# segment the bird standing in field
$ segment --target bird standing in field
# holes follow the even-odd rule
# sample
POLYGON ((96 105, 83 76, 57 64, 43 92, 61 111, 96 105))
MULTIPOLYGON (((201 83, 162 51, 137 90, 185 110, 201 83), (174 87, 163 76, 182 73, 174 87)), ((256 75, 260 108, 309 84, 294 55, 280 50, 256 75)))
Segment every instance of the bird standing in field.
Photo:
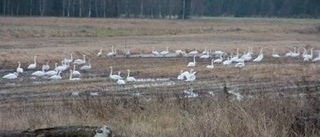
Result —
POLYGON ((196 62, 195 57, 197 56, 193 56, 193 62, 189 62, 187 66, 188 67, 195 67, 196 66, 196 62))
POLYGON ((17 73, 21 73, 22 75, 23 72, 23 68, 21 68, 21 64, 19 60, 18 65, 18 66, 16 70, 17 73))
POLYGON ((34 56, 34 63, 30 64, 28 67, 29 71, 31 69, 35 69, 36 67, 36 60, 37 56, 38 55, 34 56))
POLYGON ((102 55, 102 47, 100 47, 100 49, 98 53, 97 54, 98 57, 101 57, 102 55))

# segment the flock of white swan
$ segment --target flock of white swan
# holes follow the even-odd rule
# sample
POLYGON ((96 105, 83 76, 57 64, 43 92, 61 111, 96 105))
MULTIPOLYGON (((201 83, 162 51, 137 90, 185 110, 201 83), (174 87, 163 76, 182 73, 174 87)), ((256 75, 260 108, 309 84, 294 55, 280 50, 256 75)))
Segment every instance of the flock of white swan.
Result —
MULTIPOLYGON (((235 67, 240 68, 245 67, 245 62, 251 61, 254 62, 260 62, 263 60, 264 56, 263 48, 261 48, 259 54, 253 59, 253 48, 248 46, 248 50, 242 54, 239 53, 239 48, 237 49, 236 54, 231 53, 229 56, 227 52, 218 50, 214 52, 205 48, 204 52, 200 52, 196 49, 187 53, 181 50, 177 50, 172 53, 170 53, 168 46, 164 51, 159 52, 153 47, 151 54, 156 57, 164 57, 170 54, 174 54, 181 56, 193 56, 193 61, 189 62, 186 66, 192 68, 188 71, 181 71, 177 78, 179 80, 189 81, 191 82, 196 79, 196 71, 193 69, 196 65, 196 59, 197 55, 200 59, 205 59, 212 58, 210 64, 205 67, 209 69, 213 69, 215 64, 229 65, 234 64, 235 67)), ((86 59, 86 55, 83 55, 83 58, 74 60, 73 57, 73 53, 71 53, 70 57, 65 58, 61 61, 61 65, 58 66, 58 63, 55 63, 55 68, 50 70, 50 67, 48 63, 42 65, 42 69, 35 71, 37 68, 37 56, 34 56, 34 62, 30 64, 27 68, 29 70, 34 70, 30 78, 34 79, 41 78, 43 79, 58 80, 62 79, 61 72, 65 71, 70 68, 69 80, 74 81, 80 80, 81 73, 76 69, 76 65, 80 67, 80 71, 89 71, 92 67, 90 61, 90 59, 86 59), (70 66, 73 67, 71 70, 70 66)), ((282 56, 276 53, 275 49, 272 49, 271 57, 276 58, 285 57, 289 57, 293 58, 302 57, 304 61, 320 61, 320 53, 318 53, 318 56, 314 58, 313 52, 314 52, 312 47, 309 53, 308 49, 303 48, 303 54, 300 53, 300 48, 294 47, 293 50, 288 52, 282 56)), ((135 82, 136 80, 134 77, 130 76, 130 69, 127 70, 127 76, 123 79, 119 70, 117 74, 113 74, 113 69, 110 65, 110 73, 109 78, 114 81, 119 85, 124 85, 128 82, 135 82)), ((6 79, 11 80, 19 78, 19 74, 23 74, 23 69, 20 62, 18 62, 18 67, 16 68, 16 72, 10 73, 3 76, 2 79, 6 79)), ((112 45, 111 51, 105 54, 103 52, 101 47, 97 55, 99 57, 106 55, 107 57, 116 56, 117 52, 112 45)), ((129 57, 131 52, 128 50, 122 53, 124 56, 129 57)))

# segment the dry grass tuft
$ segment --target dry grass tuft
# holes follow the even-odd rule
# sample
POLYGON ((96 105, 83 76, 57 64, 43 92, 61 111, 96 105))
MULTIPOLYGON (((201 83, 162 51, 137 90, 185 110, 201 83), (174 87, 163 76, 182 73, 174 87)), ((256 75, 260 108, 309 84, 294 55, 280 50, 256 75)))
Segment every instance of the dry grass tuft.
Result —
MULTIPOLYGON (((183 98, 177 99, 162 98, 161 100, 147 100, 144 98, 139 98, 125 99, 125 98, 106 100, 103 98, 94 98, 64 99, 60 105, 53 101, 48 104, 35 103, 25 108, 22 103, 18 106, 9 106, 1 109, 0 117, 1 121, 0 128, 14 129, 29 128, 39 128, 66 125, 99 125, 105 123, 110 124, 117 134, 124 136, 222 136, 265 136, 263 137, 278 136, 303 135, 303 132, 298 131, 291 128, 296 119, 295 118, 300 115, 301 110, 310 114, 317 114, 313 111, 319 106, 314 106, 305 98, 270 96, 260 96, 255 99, 246 100, 241 102, 235 101, 229 101, 221 96, 215 98, 203 97, 192 99, 187 99, 183 98)), ((314 126, 309 129, 305 129, 309 133, 306 135, 319 135, 314 126)))

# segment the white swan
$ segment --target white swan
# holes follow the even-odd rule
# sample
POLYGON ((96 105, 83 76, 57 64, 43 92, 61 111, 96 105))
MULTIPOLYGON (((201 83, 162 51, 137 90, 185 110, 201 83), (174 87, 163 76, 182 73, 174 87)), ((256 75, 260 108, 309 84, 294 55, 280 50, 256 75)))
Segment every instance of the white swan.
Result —
POLYGON ((70 58, 65 58, 64 57, 63 62, 67 64, 68 62, 70 64, 73 60, 73 53, 71 51, 70 56, 70 58))
POLYGON ((73 64, 82 65, 80 64, 85 64, 86 62, 85 56, 87 56, 83 54, 83 59, 78 59, 73 62, 73 64))
POLYGON ((290 57, 295 53, 293 52, 292 52, 291 50, 285 54, 285 57, 290 57))
POLYGON ((212 69, 214 68, 214 64, 213 66, 214 59, 212 59, 211 62, 211 64, 206 66, 206 68, 211 69, 212 69))
POLYGON ((58 80, 62 79, 61 75, 60 77, 61 71, 57 71, 59 72, 57 74, 50 77, 49 79, 54 80, 58 80))
POLYGON ((127 83, 121 78, 117 80, 117 84, 120 85, 125 85, 127 83))
POLYGON ((175 53, 178 54, 184 54, 185 52, 179 49, 180 50, 176 50, 175 53))
POLYGON ((1 78, 6 79, 12 80, 10 79, 17 79, 18 75, 18 73, 16 72, 12 73, 10 73, 5 75, 1 78))
POLYGON ((254 59, 253 62, 261 62, 264 56, 263 53, 263 47, 262 49, 261 47, 260 52, 257 58, 254 59))
POLYGON ((221 55, 225 54, 225 52, 218 50, 213 53, 216 55, 221 55))
POLYGON ((233 62, 237 62, 237 61, 239 58, 239 48, 237 48, 237 51, 236 56, 232 57, 231 55, 231 59, 230 59, 233 64, 233 62))
POLYGON ((178 75, 177 79, 180 80, 188 79, 186 78, 190 76, 190 75, 193 71, 193 69, 189 70, 191 71, 185 71, 181 70, 180 75, 178 75))
POLYGON ((111 74, 113 73, 113 68, 114 67, 110 66, 111 72, 110 70, 109 78, 113 80, 117 80, 122 78, 118 75, 115 75, 111 74))
POLYGON ((34 56, 34 63, 29 65, 28 68, 29 69, 35 69, 36 67, 36 60, 37 56, 38 55, 34 56))
POLYGON ((21 64, 19 60, 18 65, 18 66, 16 70, 17 73, 23 73, 23 68, 21 68, 21 64))
POLYGON ((34 76, 42 77, 43 76, 46 74, 44 70, 44 66, 43 66, 41 71, 37 71, 32 73, 31 75, 34 76))
POLYGON ((213 62, 216 63, 221 63, 223 61, 222 54, 219 54, 219 58, 214 60, 213 62))
POLYGON ((56 71, 64 71, 69 67, 64 63, 66 62, 61 61, 61 63, 62 65, 55 68, 56 71))
POLYGON ((190 70, 190 75, 186 77, 187 79, 185 81, 191 82, 195 80, 196 78, 196 74, 195 76, 196 72, 197 71, 191 72, 190 70))
POLYGON ((187 54, 192 55, 197 55, 198 53, 197 47, 194 51, 191 51, 187 54))
POLYGON ((221 64, 225 65, 229 65, 233 62, 230 60, 230 57, 228 57, 227 60, 223 61, 223 63, 221 64))
POLYGON ((253 50, 252 52, 252 47, 248 47, 248 52, 247 53, 242 55, 240 59, 241 59, 240 61, 238 58, 237 62, 242 62, 242 60, 247 61, 250 61, 252 58, 253 50))
POLYGON ((296 57, 300 56, 300 48, 296 48, 295 46, 294 51, 291 55, 291 57, 296 57), (297 53, 296 51, 297 49, 297 53))
POLYGON ((91 59, 89 59, 88 64, 89 65, 85 65, 80 68, 80 70, 85 70, 86 71, 91 69, 91 62, 90 64, 91 59))
POLYGON ((44 70, 46 71, 50 69, 50 67, 48 63, 48 60, 45 65, 43 65, 44 70))
POLYGON ((318 50, 318 56, 312 60, 313 62, 320 61, 320 52, 318 50))
POLYGON ((311 52, 312 53, 308 54, 306 49, 304 49, 305 51, 306 52, 302 55, 304 59, 304 61, 308 61, 312 59, 313 57, 313 48, 311 48, 311 52))
POLYGON ((72 75, 73 75, 73 71, 71 69, 70 71, 69 80, 73 81, 80 80, 82 79, 80 78, 73 78, 72 75))
POLYGON ((180 73, 177 78, 179 80, 183 80, 184 79, 183 70, 181 70, 180 73))
POLYGON ((127 82, 133 82, 137 80, 133 77, 130 77, 130 69, 127 70, 128 72, 126 79, 127 82))
POLYGON ((187 66, 188 67, 195 67, 196 63, 195 57, 197 56, 193 56, 193 62, 189 62, 187 66))
POLYGON ((201 53, 204 55, 209 53, 209 50, 208 52, 207 47, 205 47, 205 50, 201 53))
POLYGON ((245 65, 244 61, 240 62, 239 62, 235 64, 235 67, 239 68, 243 68, 245 65))
POLYGON ((97 54, 98 57, 101 57, 102 55, 102 47, 100 47, 100 50, 97 54))
POLYGON ((208 59, 210 57, 209 52, 205 52, 207 53, 205 55, 201 55, 200 58, 203 59, 208 59))
POLYGON ((54 70, 52 70, 45 72, 45 75, 50 76, 56 75, 57 73, 57 71, 55 70, 57 68, 57 63, 55 63, 55 69, 54 70))
POLYGON ((168 54, 169 54, 169 50, 167 49, 170 47, 166 47, 166 50, 160 52, 160 55, 164 56, 168 54))
POLYGON ((121 71, 118 71, 118 73, 119 79, 123 79, 121 76, 121 71))
POLYGON ((75 65, 73 65, 73 71, 72 72, 73 76, 78 76, 82 74, 80 72, 75 70, 75 65))
POLYGON ((154 50, 156 49, 153 47, 152 53, 154 56, 158 56, 159 54, 159 52, 154 50))
POLYGON ((108 57, 112 56, 116 56, 116 50, 114 50, 114 46, 112 46, 111 52, 108 52, 107 55, 108 57))
POLYGON ((276 53, 274 48, 273 47, 272 51, 273 49, 272 54, 271 56, 275 58, 279 58, 280 56, 280 55, 276 53))

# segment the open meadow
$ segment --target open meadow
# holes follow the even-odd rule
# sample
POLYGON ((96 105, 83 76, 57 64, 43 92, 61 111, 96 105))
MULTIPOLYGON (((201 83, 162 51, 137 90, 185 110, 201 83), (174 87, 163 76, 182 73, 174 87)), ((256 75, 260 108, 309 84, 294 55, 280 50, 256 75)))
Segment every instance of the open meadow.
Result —
POLYGON ((115 19, 64 18, 22 17, 18 18, 10 17, 0 17, 0 77, 16 71, 19 61, 24 71, 16 80, 0 79, 0 129, 29 129, 74 125, 98 125, 107 124, 120 136, 266 136, 319 136, 320 125, 319 120, 320 62, 311 60, 320 56, 320 20, 312 19, 276 19, 254 18, 201 18, 186 20, 115 19), (51 80, 47 77, 30 76, 34 72, 41 69, 42 65, 48 62, 51 70, 65 58, 70 58, 71 52, 73 59, 82 59, 84 54, 90 61, 92 68, 86 72, 80 70, 81 65, 76 65, 76 70, 80 71, 80 80, 69 80, 69 69, 73 69, 73 64, 61 73, 62 80, 51 80), (252 47, 252 59, 245 62, 245 66, 241 68, 235 67, 236 62, 226 66, 221 63, 214 63, 214 69, 209 69, 205 66, 212 64, 210 60, 220 58, 212 54, 216 51, 223 51, 223 60, 236 56, 238 48, 240 56, 249 53, 248 47, 252 47), (127 68, 131 70, 130 76, 136 77, 137 81, 120 85, 109 78, 111 65, 114 74, 121 70, 121 76, 125 78, 127 74, 127 68), (181 70, 187 71, 191 69, 196 70, 196 79, 193 81, 177 80, 181 70), (188 63, 193 61, 193 56, 188 54, 176 54, 177 49, 188 53, 195 50, 199 51, 195 59, 196 63, 195 67, 187 67, 188 63), (309 52, 313 50, 313 58, 306 62, 302 56, 304 49, 309 52), (156 56, 152 54, 153 47, 159 52, 164 51, 168 46, 169 54, 156 56), (206 49, 212 51, 208 59, 200 59, 201 53, 206 49), (37 55, 37 67, 33 70, 27 69, 28 65, 34 62, 34 55, 37 55), (252 62, 258 55, 262 48, 263 60, 259 62, 252 62), (111 52, 112 45, 117 52, 117 56, 107 56, 107 52, 111 52), (300 54, 296 57, 284 57, 289 52, 300 54), (277 58, 272 57, 273 49, 282 57, 277 58), (123 55, 127 50, 131 50, 129 58, 123 55), (102 56, 96 55, 102 47, 102 56))

